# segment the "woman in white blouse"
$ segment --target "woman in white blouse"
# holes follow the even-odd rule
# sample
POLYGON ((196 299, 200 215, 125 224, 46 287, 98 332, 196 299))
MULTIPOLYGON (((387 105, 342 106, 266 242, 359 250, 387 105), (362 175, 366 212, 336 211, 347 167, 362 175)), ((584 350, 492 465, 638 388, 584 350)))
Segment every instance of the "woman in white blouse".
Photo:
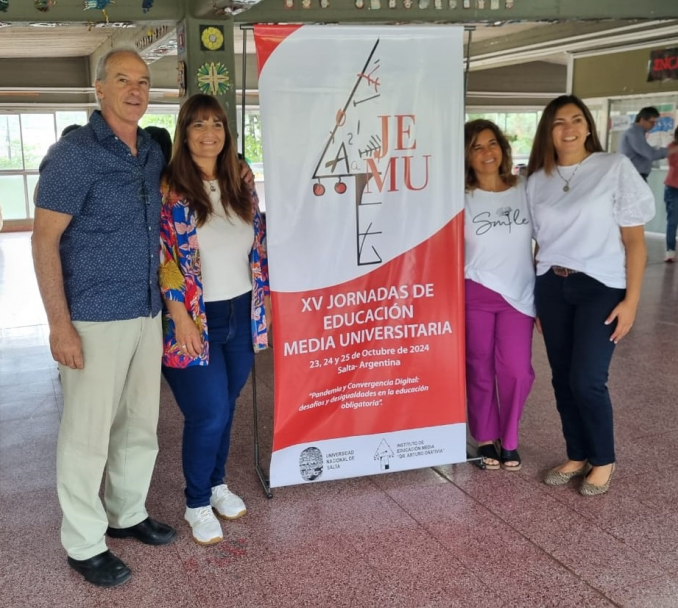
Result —
POLYGON ((542 115, 529 160, 527 194, 537 244, 535 302, 552 372, 552 382, 567 449, 567 460, 549 472, 544 480, 547 485, 565 485, 573 478, 584 477, 579 494, 590 496, 607 493, 615 466, 615 457, 612 406, 607 387, 608 371, 615 345, 627 334, 633 324, 639 300, 646 257, 644 225, 654 214, 654 196, 627 157, 604 153, 597 136, 594 121, 586 105, 574 95, 564 95, 549 102, 542 115))
POLYGON ((465 265, 466 369, 469 428, 487 469, 520 470, 521 458, 518 452, 519 422, 534 379, 531 361, 531 348, 535 313, 533 299, 535 273, 532 258, 532 227, 527 206, 524 182, 512 174, 511 149, 505 136, 495 124, 487 120, 475 120, 465 124, 465 265))

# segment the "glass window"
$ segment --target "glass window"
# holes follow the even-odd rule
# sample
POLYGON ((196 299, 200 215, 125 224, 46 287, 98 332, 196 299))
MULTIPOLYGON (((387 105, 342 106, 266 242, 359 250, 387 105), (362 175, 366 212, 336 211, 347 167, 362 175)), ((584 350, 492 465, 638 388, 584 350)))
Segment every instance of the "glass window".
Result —
POLYGON ((34 217, 34 209, 33 198, 35 186, 38 180, 38 169, 49 148, 57 139, 64 127, 74 124, 86 125, 88 117, 88 111, 80 109, 13 113, 0 113, 0 202, 3 212, 3 220, 23 220, 34 217))
POLYGON ((24 184, 24 177, 21 175, 0 175, 0 205, 2 209, 3 220, 24 219, 27 217, 26 201, 26 196, 24 184))
POLYGON ((59 138, 65 127, 75 124, 82 126, 86 125, 88 121, 88 117, 87 112, 83 110, 84 111, 56 111, 56 132, 59 138))
POLYGON ((484 119, 492 121, 499 126, 511 145, 514 165, 527 163, 539 120, 541 116, 541 111, 519 111, 517 112, 469 112, 466 116, 466 120, 484 119))
POLYGON ((23 160, 21 148, 21 138, 20 119, 18 115, 5 114, 0 116, 0 171, 5 170, 23 170, 23 160))
POLYGON ((23 149, 25 169, 29 170, 38 168, 48 149, 56 140, 55 123, 55 117, 53 112, 48 114, 21 114, 21 132, 23 143, 23 149))
POLYGON ((35 189, 39 178, 39 174, 26 174, 27 189, 27 193, 29 206, 29 217, 33 219, 35 211, 34 199, 35 189))
POLYGON ((163 113, 159 114, 147 113, 139 120, 139 125, 143 128, 150 126, 162 127, 168 130, 173 140, 174 138, 177 114, 171 113, 163 113))

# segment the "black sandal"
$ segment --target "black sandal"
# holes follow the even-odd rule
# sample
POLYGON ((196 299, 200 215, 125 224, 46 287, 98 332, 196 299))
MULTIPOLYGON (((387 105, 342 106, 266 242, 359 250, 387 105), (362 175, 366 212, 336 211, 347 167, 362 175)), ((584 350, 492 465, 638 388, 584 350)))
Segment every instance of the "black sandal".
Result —
POLYGON ((496 449, 494 444, 485 444, 487 445, 478 446, 477 451, 477 455, 482 457, 482 461, 484 466, 487 470, 498 470, 500 467, 500 457, 496 449), (489 463, 488 459, 496 461, 496 463, 489 463))
POLYGON ((517 449, 511 450, 507 450, 502 447, 500 456, 501 468, 508 471, 518 471, 521 469, 522 465, 521 459, 517 449), (517 464, 508 465, 507 462, 517 462, 517 464))

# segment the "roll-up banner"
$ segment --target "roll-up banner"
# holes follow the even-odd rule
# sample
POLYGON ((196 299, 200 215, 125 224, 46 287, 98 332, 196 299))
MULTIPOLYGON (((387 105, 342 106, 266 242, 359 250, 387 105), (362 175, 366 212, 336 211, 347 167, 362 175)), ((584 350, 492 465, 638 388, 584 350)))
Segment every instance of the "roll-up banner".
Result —
POLYGON ((464 461, 466 456, 463 278, 463 29, 449 26, 396 27, 310 26, 255 26, 263 141, 274 344, 274 432, 270 479, 272 487, 406 470, 464 461))

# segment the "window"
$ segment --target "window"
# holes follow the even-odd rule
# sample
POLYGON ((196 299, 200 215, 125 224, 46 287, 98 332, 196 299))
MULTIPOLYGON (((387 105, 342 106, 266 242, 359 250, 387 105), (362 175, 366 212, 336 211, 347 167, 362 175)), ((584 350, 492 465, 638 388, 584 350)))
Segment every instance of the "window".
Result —
POLYGON ((465 120, 484 119, 490 120, 499 126, 511 145, 514 164, 527 163, 539 120, 541 116, 541 111, 525 111, 521 112, 468 112, 465 120))
POLYGON ((139 122, 139 126, 143 128, 150 126, 165 128, 169 132, 173 141, 176 127, 177 112, 173 113, 161 113, 157 114, 151 113, 146 113, 139 122))
POLYGON ((34 217, 33 194, 38 177, 38 168, 48 149, 57 139, 64 127, 71 124, 87 124, 87 112, 83 110, 48 111, 29 113, 10 113, 0 114, 0 202, 4 220, 21 220, 34 217))

